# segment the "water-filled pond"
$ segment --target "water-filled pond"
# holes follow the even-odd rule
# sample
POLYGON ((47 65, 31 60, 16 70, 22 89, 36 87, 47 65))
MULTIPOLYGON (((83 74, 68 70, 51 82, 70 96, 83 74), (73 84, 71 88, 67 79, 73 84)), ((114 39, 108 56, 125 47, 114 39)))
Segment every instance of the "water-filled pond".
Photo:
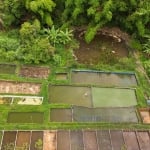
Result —
POLYGON ((10 123, 43 123, 43 117, 44 113, 42 112, 9 112, 8 115, 7 122, 10 123))
POLYGON ((88 70, 83 71, 79 71, 74 70, 71 74, 71 82, 77 84, 89 84, 93 85, 108 86, 110 87, 113 86, 126 87, 137 86, 137 82, 136 77, 134 73, 123 73, 103 72, 88 70))

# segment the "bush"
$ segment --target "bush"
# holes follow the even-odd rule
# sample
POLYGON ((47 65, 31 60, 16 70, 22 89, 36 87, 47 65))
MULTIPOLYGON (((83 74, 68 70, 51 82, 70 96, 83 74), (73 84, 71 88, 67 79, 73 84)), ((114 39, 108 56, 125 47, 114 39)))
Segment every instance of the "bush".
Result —
POLYGON ((150 60, 146 60, 148 61, 144 61, 143 64, 146 71, 149 77, 150 77, 150 60))
POLYGON ((59 29, 55 29, 55 28, 53 25, 51 29, 44 29, 45 34, 46 33, 49 40, 52 45, 55 46, 58 44, 62 44, 65 45, 69 43, 71 41, 72 41, 73 34, 72 33, 73 31, 68 29, 67 27, 64 31, 59 29))

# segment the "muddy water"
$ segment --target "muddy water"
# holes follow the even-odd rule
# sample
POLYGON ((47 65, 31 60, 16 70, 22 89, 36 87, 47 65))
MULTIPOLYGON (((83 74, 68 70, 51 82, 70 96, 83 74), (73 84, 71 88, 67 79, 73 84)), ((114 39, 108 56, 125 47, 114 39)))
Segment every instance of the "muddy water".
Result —
POLYGON ((121 86, 121 87, 123 86, 128 87, 133 86, 137 86, 137 83, 136 78, 134 74, 127 74, 109 73, 98 72, 82 71, 73 71, 71 75, 71 81, 72 83, 81 84, 89 84, 93 85, 110 86, 108 87, 113 86, 121 86))
POLYGON ((83 133, 84 137, 83 135, 84 139, 84 146, 85 150, 98 150, 98 148, 96 136, 96 131, 84 131, 83 133))
POLYGON ((56 73, 56 80, 67 80, 68 76, 67 73, 56 73))
POLYGON ((148 133, 149 132, 146 132, 142 131, 144 132, 141 131, 139 132, 137 132, 137 136, 139 143, 141 149, 144 150, 149 150, 150 148, 150 137, 148 133))
POLYGON ((91 89, 88 87, 84 87, 68 86, 50 86, 49 89, 49 102, 52 103, 61 103, 74 105, 81 106, 90 107, 92 106, 91 95, 91 89))
POLYGON ((44 131, 43 147, 43 150, 56 150, 56 131, 44 131))
POLYGON ((131 132, 125 131, 123 133, 124 141, 125 139, 126 148, 129 150, 139 150, 139 148, 137 138, 135 132, 131 132))
POLYGON ((7 122, 10 123, 42 123, 43 121, 43 113, 41 112, 10 112, 9 114, 8 112, 8 117, 7 122))
POLYGON ((72 122, 72 110, 71 109, 67 109, 63 108, 62 109, 60 108, 56 109, 51 109, 50 116, 50 121, 55 122, 72 122))
POLYGON ((110 131, 103 130, 101 131, 97 131, 97 135, 98 141, 99 149, 106 150, 112 150, 111 145, 110 137, 109 132, 110 131))
POLYGON ((28 150, 30 145, 31 132, 29 131, 19 131, 17 135, 16 148, 16 149, 19 148, 17 149, 21 148, 20 149, 22 148, 22 150, 24 146, 24 150, 26 147, 26 150, 28 150))
POLYGON ((5 64, 0 64, 0 74, 15 74, 16 66, 17 65, 5 64))
POLYGON ((104 50, 108 50, 116 52, 114 54, 114 56, 117 58, 127 57, 128 55, 128 51, 124 43, 122 42, 118 42, 111 37, 106 36, 102 35, 96 35, 92 42, 89 44, 86 43, 84 39, 84 37, 79 38, 79 36, 77 36, 81 33, 76 33, 75 37, 76 37, 79 42, 79 48, 74 51, 75 54, 77 58, 79 63, 90 64, 97 64, 100 60, 101 57, 100 56, 104 50))
POLYGON ((72 131, 70 132, 71 144, 71 150, 84 150, 83 139, 83 135, 82 130, 75 130, 77 131, 72 131))
POLYGON ((115 150, 119 150, 123 149, 123 148, 125 145, 123 137, 122 131, 112 131, 114 130, 110 131, 111 138, 112 148, 115 150))
POLYGON ((70 150, 70 134, 69 130, 61 130, 57 132, 57 150, 70 150))
POLYGON ((10 148, 12 148, 9 150, 13 150, 15 146, 16 136, 17 132, 15 131, 5 131, 4 134, 2 144, 2 150, 4 150, 9 147, 10 148))
POLYGON ((30 150, 43 150, 43 131, 32 131, 31 141, 30 150), (40 143, 41 143, 40 145, 39 143, 40 143), (38 143, 39 145, 38 147, 38 143))

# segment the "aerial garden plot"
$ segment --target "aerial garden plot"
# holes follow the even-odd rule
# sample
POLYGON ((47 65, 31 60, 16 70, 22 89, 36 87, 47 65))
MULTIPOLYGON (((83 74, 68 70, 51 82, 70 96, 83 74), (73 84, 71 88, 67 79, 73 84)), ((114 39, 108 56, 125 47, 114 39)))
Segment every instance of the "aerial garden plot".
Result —
POLYGON ((69 0, 65 1, 49 0, 39 1, 27 0, 23 1, 5 0, 0 0, 0 150, 7 150, 100 150, 150 150, 150 108, 149 104, 150 96, 150 37, 150 3, 148 0, 138 1, 121 1, 107 0, 102 1, 84 0, 69 0))

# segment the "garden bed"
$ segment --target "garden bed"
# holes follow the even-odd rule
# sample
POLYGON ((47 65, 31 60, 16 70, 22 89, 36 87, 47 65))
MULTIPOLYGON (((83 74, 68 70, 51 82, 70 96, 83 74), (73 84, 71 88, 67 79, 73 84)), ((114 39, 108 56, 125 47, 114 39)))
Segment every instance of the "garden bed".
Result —
POLYGON ((36 67, 22 66, 20 70, 20 74, 19 72, 20 76, 26 77, 37 78, 41 78, 45 79, 48 78, 48 77, 50 73, 50 69, 47 67, 36 67))
POLYGON ((56 131, 44 131, 43 144, 43 150, 56 150, 56 144, 57 146, 56 139, 56 131))
POLYGON ((5 97, 1 95, 0 96, 0 104, 11 104, 12 100, 12 98, 10 97, 5 97))
POLYGON ((10 123, 43 123, 43 117, 44 113, 42 112, 9 112, 8 115, 7 122, 10 123))
POLYGON ((7 150, 8 149, 13 150, 15 147, 16 138, 17 132, 15 131, 5 131, 3 136, 2 145, 2 149, 5 150, 6 149, 7 150))
POLYGON ((30 144, 31 132, 29 131, 19 131, 17 135, 16 145, 16 149, 23 149, 28 150, 30 146, 30 144))
POLYGON ((31 142, 30 146, 30 150, 42 150, 43 148, 43 131, 32 131, 31 142))
POLYGON ((0 104, 12 104, 27 105, 41 105, 43 101, 43 97, 33 96, 21 96, 7 95, 0 95, 0 104))
POLYGON ((150 108, 140 108, 139 111, 141 118, 142 122, 145 124, 150 124, 150 108))
POLYGON ((32 95, 36 94, 39 94, 41 88, 41 84, 37 83, 23 82, 7 81, 2 81, 1 79, 0 84, 0 93, 4 93, 19 94, 34 94, 32 95))
POLYGON ((137 86, 137 81, 134 73, 112 72, 107 72, 88 70, 73 70, 71 73, 71 82, 74 84, 82 84, 99 85, 105 87, 105 86, 109 86, 109 87, 113 86, 126 87, 137 86))

